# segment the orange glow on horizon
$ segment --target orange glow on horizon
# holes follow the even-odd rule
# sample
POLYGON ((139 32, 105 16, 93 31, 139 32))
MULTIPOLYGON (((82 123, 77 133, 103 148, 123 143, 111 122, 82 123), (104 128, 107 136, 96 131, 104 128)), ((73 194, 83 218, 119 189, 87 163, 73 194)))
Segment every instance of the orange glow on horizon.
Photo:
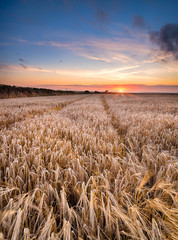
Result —
POLYGON ((126 93, 126 89, 124 88, 118 88, 115 90, 119 93, 126 93))

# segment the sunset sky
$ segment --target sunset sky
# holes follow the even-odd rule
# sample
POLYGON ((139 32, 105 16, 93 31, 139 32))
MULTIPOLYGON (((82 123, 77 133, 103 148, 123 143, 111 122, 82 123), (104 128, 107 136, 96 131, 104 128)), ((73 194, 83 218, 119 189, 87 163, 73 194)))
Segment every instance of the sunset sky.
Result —
POLYGON ((102 90, 132 92, 178 92, 178 0, 57 0, 0 0, 0 84, 58 89, 79 90, 102 90))

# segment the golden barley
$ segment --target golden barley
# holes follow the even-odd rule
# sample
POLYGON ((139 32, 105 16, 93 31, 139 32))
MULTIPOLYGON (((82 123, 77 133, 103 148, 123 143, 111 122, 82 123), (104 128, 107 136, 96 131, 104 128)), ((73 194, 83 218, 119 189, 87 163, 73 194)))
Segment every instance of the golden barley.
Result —
POLYGON ((0 194, 0 239, 48 239, 52 240, 63 239, 124 239, 161 239, 169 239, 176 240, 178 236, 178 196, 177 192, 178 170, 177 158, 178 150, 178 133, 177 129, 178 121, 177 111, 178 107, 178 95, 140 95, 136 96, 128 95, 123 98, 119 95, 90 95, 86 98, 80 95, 71 96, 47 97, 0 100, 0 194))

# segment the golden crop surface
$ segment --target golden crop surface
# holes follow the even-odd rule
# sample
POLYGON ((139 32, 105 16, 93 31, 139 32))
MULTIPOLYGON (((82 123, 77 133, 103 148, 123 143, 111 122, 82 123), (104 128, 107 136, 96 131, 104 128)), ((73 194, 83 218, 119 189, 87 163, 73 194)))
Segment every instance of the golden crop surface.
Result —
POLYGON ((178 119, 177 113, 178 107, 178 95, 131 95, 127 94, 109 95, 74 95, 55 97, 47 97, 0 100, 0 239, 25 240, 37 239, 42 240, 62 239, 66 240, 79 239, 101 240, 108 239, 136 239, 145 240, 178 239, 178 163, 177 159, 178 119))

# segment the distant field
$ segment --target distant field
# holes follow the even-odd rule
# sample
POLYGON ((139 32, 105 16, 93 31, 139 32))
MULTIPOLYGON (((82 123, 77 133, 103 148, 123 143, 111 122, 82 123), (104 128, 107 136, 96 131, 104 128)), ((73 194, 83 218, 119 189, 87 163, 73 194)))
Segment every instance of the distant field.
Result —
POLYGON ((77 95, 7 99, 0 100, 0 239, 24 240, 37 239, 41 240, 74 239, 82 240, 87 239, 114 239, 125 240, 133 239, 145 240, 178 239, 178 139, 178 95, 145 94, 139 95, 118 94, 94 95, 77 95))

